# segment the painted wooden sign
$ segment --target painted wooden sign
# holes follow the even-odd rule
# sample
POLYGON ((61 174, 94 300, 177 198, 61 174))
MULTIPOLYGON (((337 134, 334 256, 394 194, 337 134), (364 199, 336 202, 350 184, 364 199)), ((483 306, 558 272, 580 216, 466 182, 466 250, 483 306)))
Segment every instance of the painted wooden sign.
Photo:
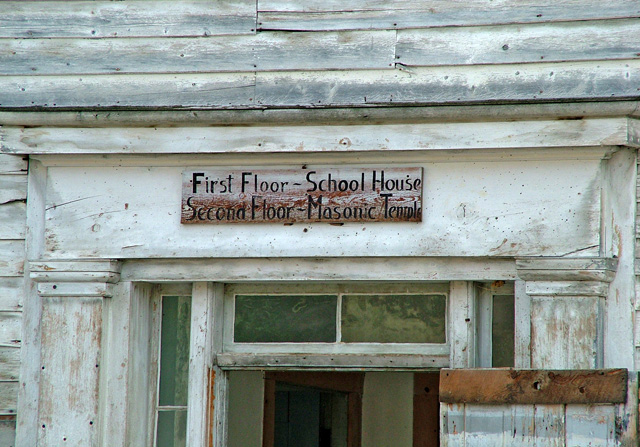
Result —
POLYGON ((218 223, 271 222, 275 223, 318 222, 336 223, 355 222, 422 222, 422 168, 337 168, 282 170, 254 170, 195 169, 184 171, 182 178, 182 202, 181 223, 218 223))

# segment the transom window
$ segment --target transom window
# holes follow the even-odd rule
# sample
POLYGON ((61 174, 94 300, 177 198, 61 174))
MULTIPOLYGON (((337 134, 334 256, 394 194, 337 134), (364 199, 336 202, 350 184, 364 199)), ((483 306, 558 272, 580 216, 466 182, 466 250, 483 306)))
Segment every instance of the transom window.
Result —
POLYGON ((256 349, 273 352, 295 352, 300 350, 299 344, 305 343, 305 350, 336 352, 340 350, 351 352, 367 351, 367 345, 386 344, 388 352, 410 352, 414 346, 435 345, 445 346, 447 342, 447 304, 449 285, 444 283, 403 285, 372 284, 368 285, 334 284, 313 285, 283 284, 276 285, 246 284, 226 285, 224 308, 225 315, 224 350, 228 352, 250 352, 256 349))

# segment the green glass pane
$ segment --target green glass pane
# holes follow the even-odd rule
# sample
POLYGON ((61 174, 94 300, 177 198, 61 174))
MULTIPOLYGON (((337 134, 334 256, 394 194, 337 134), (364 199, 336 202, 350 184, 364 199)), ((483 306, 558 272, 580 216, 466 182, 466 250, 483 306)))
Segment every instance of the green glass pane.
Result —
POLYGON ((336 342, 336 325, 337 295, 237 295, 235 301, 234 342, 244 343, 307 342, 336 342))
POLYGON ((446 343, 445 321, 446 295, 414 295, 344 295, 342 303, 342 342, 414 343, 446 343))
POLYGON ((161 348, 160 361, 160 373, 159 406, 170 406, 187 405, 187 400, 189 355, 191 308, 191 297, 163 296, 162 302, 161 348))
POLYGON ((494 295, 493 300, 492 323, 492 366, 497 367, 514 367, 514 333, 515 329, 514 324, 515 319, 514 308, 514 295, 494 295))
POLYGON ((178 410, 176 411, 158 411, 158 413, 156 447, 186 447, 187 410, 178 410))

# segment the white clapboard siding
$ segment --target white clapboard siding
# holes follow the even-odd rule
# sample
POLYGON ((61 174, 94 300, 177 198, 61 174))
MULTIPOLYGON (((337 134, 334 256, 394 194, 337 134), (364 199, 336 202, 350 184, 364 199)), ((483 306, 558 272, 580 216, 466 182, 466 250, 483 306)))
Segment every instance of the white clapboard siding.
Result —
POLYGON ((29 1, 0 1, 0 37, 32 37, 36 38, 71 37, 99 38, 104 37, 186 36, 203 36, 237 34, 254 34, 256 25, 256 9, 255 0, 227 0, 223 1, 203 0, 188 0, 172 1, 151 0, 147 1, 49 1, 45 3, 29 1))
POLYGON ((640 7, 636 0, 611 0, 604 9, 601 2, 591 0, 587 1, 561 0, 553 2, 542 2, 531 0, 508 0, 497 2, 488 2, 484 0, 475 0, 465 1, 463 8, 459 3, 448 0, 361 0, 345 2, 340 0, 258 0, 258 29, 307 30, 384 29, 420 28, 429 27, 490 25, 514 23, 526 23, 636 17, 640 14, 640 7))
MULTIPOLYGON (((610 146, 626 144, 627 118, 598 118, 581 120, 527 121, 471 123, 449 123, 325 126, 190 127, 184 128, 116 128, 69 128, 42 127, 36 128, 5 127, 0 129, 1 149, 7 152, 39 154, 164 154, 197 153, 202 154, 259 153, 350 152, 433 151, 451 149, 546 148, 610 146)), ((594 157, 602 157, 605 153, 598 153, 594 157)))
MULTIPOLYGON (((4 154, 0 154, 0 175, 9 174, 27 174, 28 164, 27 157, 21 156, 12 155, 4 154)), ((1 132, 2 126, 0 126, 0 134, 1 132)), ((0 139, 1 142, 1 136, 0 139)))
POLYGON ((372 105, 421 105, 484 102, 542 101, 586 99, 605 99, 635 97, 640 93, 640 63, 636 59, 622 62, 605 61, 597 64, 589 62, 531 64, 516 65, 410 68, 399 70, 364 72, 360 71, 315 73, 311 72, 258 73, 256 77, 256 104, 263 106, 300 106, 315 107, 332 105, 339 106, 372 105))
POLYGON ((627 20, 574 22, 565 23, 477 27, 458 27, 431 29, 418 29, 398 31, 398 40, 396 50, 396 62, 410 66, 427 66, 481 64, 529 63, 545 61, 570 61, 593 60, 630 59, 638 57, 639 46, 635 39, 628 39, 629 35, 640 35, 640 20, 635 19, 627 20))
POLYGON ((25 248, 25 244, 24 240, 17 239, 19 240, 0 240, 0 276, 21 276, 24 272, 25 248))
POLYGON ((296 33, 276 32, 259 34, 254 36, 224 36, 201 38, 140 38, 94 39, 7 39, 0 44, 0 75, 17 75, 129 73, 168 73, 238 72, 272 70, 294 70, 365 69, 381 69, 393 67, 396 38, 396 31, 380 31, 309 33, 296 33))
POLYGON ((10 381, 17 380, 19 376, 20 362, 20 349, 16 347, 6 346, 0 346, 0 381, 10 381))
POLYGON ((487 65, 397 69, 393 70, 360 70, 315 72, 309 71, 285 72, 190 74, 46 76, 0 76, 0 107, 16 109, 41 108, 152 108, 236 109, 272 107, 305 108, 395 105, 464 104, 527 101, 603 100, 633 98, 640 94, 640 60, 619 61, 551 63, 491 66, 487 65))
POLYGON ((0 205, 23 201, 26 199, 27 180, 27 176, 22 174, 9 174, 5 175, 0 175, 0 205))
POLYGON ((198 108, 252 106, 255 98, 255 73, 179 74, 51 76, 10 76, 0 77, 0 107, 49 107, 54 108, 67 107, 153 107, 157 108, 186 107, 198 108))
POLYGON ((6 415, 15 414, 16 412, 19 383, 18 381, 0 381, 0 415, 6 415))
POLYGON ((19 347, 21 342, 21 334, 22 312, 16 312, 0 311, 0 347, 4 346, 11 347, 19 347))
POLYGON ((24 199, 18 201, 0 204, 0 239, 21 239, 25 237, 26 217, 26 204, 24 199))
POLYGON ((20 311, 22 308, 22 303, 24 283, 24 278, 20 276, 0 276, 0 311, 20 311))

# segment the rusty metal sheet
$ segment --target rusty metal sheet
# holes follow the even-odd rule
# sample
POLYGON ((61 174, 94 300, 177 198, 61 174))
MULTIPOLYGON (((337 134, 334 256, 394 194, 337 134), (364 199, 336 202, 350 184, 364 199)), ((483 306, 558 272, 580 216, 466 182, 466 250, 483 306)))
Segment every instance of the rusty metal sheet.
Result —
POLYGON ((604 403, 624 403, 627 395, 627 369, 570 370, 527 370, 505 369, 442 369, 440 375, 440 401, 447 403, 515 404, 581 404, 604 403))
POLYGON ((422 167, 392 168, 335 168, 319 169, 259 170, 252 169, 238 170, 212 169, 205 168, 185 170, 182 175, 182 201, 181 224, 205 223, 284 223, 307 222, 341 223, 350 222, 422 222, 422 167))

